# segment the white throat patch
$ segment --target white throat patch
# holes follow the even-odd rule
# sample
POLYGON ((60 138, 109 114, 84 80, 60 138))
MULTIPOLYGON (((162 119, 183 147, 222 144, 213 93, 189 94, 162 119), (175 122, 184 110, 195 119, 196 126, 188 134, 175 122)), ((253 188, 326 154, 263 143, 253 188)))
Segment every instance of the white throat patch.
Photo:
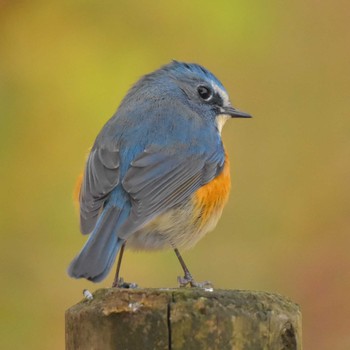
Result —
POLYGON ((221 135, 222 129, 226 121, 231 118, 231 116, 226 114, 219 114, 216 118, 217 129, 218 129, 220 135, 221 135))
MULTIPOLYGON (((213 84, 213 87, 216 92, 220 95, 223 101, 223 106, 229 106, 230 104, 229 97, 226 91, 225 92, 222 88, 215 84, 213 84)), ((226 121, 231 118, 231 116, 226 114, 219 114, 216 118, 217 129, 218 129, 220 135, 221 135, 222 129, 226 121)))

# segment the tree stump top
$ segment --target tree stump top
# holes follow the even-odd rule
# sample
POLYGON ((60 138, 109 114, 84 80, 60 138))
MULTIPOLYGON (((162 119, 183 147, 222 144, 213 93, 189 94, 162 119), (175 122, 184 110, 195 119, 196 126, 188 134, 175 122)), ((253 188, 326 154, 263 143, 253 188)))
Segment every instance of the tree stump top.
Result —
POLYGON ((86 299, 66 310, 66 349, 133 349, 187 349, 236 349, 258 349, 301 350, 301 315, 298 305, 281 295, 263 292, 236 290, 215 290, 211 292, 200 289, 187 288, 175 289, 119 289, 113 288, 96 290, 91 301, 86 299))

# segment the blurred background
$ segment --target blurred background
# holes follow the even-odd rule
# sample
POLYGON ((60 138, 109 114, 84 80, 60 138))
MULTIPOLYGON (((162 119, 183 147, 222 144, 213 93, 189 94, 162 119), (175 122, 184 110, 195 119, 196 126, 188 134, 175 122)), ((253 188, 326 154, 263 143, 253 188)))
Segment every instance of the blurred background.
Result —
MULTIPOLYGON (((349 60, 350 54, 349 1, 274 1, 264 2, 244 0, 208 2, 114 1, 0 1, 0 130, 1 182, 0 221, 1 249, 0 349, 64 349, 64 311, 82 299, 82 289, 94 290, 111 285, 113 276, 97 285, 81 280, 71 280, 66 274, 67 265, 85 241, 78 228, 78 217, 72 201, 72 193, 77 176, 82 171, 86 154, 102 126, 112 115, 128 89, 139 77, 174 59, 200 63, 210 69, 225 85, 235 106, 254 115, 252 120, 234 120, 226 124, 223 137, 230 156, 233 188, 229 203, 216 230, 208 235, 193 249, 183 254, 197 280, 211 280, 217 288, 263 290, 284 294, 300 304, 303 314, 303 337, 305 349, 350 349, 350 155, 350 128, 349 107, 350 87, 349 60)), ((153 254, 127 252, 122 269, 122 276, 145 287, 177 287, 176 276, 182 272, 172 250, 153 254)))

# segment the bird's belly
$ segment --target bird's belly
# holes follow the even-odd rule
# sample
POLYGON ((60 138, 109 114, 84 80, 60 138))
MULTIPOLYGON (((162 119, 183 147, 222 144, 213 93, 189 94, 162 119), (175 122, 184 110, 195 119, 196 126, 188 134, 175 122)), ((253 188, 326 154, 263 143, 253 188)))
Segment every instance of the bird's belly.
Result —
POLYGON ((221 173, 210 182, 198 189, 187 202, 160 215, 154 219, 141 229, 133 234, 128 240, 128 247, 139 250, 154 250, 172 247, 183 248, 189 248, 193 246, 208 232, 214 229, 221 215, 228 198, 230 190, 230 180, 229 163, 226 155, 224 167, 221 173))

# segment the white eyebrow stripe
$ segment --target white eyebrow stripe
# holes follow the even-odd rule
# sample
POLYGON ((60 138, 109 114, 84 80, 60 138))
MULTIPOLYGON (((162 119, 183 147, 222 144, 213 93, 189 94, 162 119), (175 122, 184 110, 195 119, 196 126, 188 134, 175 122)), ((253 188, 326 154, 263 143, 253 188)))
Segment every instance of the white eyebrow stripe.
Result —
POLYGON ((230 105, 229 97, 227 93, 227 92, 217 85, 218 84, 213 83, 213 87, 216 92, 222 97, 223 101, 223 105, 226 106, 230 105))

